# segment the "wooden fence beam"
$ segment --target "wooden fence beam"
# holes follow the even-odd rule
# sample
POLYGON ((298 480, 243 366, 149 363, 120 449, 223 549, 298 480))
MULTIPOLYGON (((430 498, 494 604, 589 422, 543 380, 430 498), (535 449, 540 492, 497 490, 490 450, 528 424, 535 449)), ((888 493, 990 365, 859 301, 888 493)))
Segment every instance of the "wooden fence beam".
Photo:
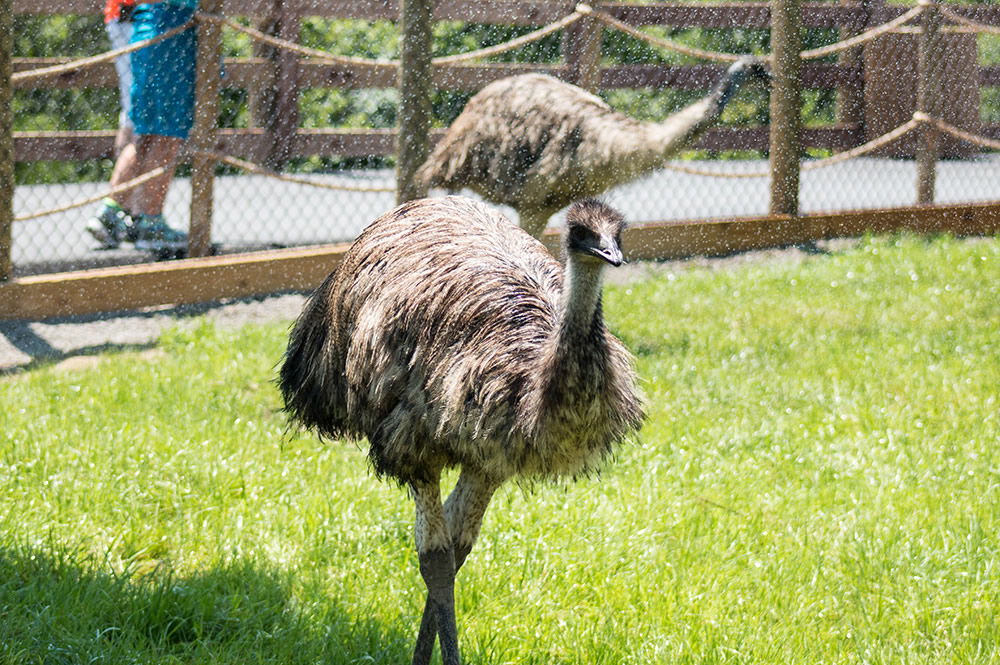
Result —
POLYGON ((764 218, 724 220, 695 223, 668 223, 637 225, 626 230, 623 242, 626 256, 631 260, 672 260, 690 258, 694 256, 721 256, 740 252, 796 245, 837 238, 856 237, 869 233, 878 234, 903 232, 924 233, 947 233, 958 236, 990 235, 1000 233, 1000 207, 996 204, 983 204, 849 211, 838 213, 791 216, 769 216, 764 218))
MULTIPOLYGON (((395 153, 397 132, 393 129, 300 128, 291 138, 290 155, 348 156, 391 155, 395 153)), ((75 160, 112 157, 115 130, 72 132, 19 132, 15 134, 15 161, 28 162, 42 159, 75 160)), ((769 128, 764 127, 713 127, 695 142, 695 148, 707 150, 767 150, 769 128)), ((217 148, 223 153, 259 162, 254 156, 265 150, 270 143, 265 130, 259 128, 241 129, 222 128, 216 132, 217 148)), ((860 130, 855 126, 803 128, 802 137, 804 146, 844 150, 858 145, 860 130)), ((982 130, 985 136, 1000 138, 1000 127, 982 130)), ((432 144, 443 134, 444 129, 432 129, 429 136, 432 144)), ((188 154, 182 150, 180 159, 185 160, 188 154)))
MULTIPOLYGON (((0 284, 0 319, 39 319, 104 312, 168 304, 186 304, 296 290, 313 290, 336 266, 350 244, 340 244, 267 251, 15 278, 0 284)), ((791 245, 832 238, 904 231, 966 235, 1000 234, 1000 204, 974 204, 858 211, 830 214, 733 219, 708 222, 695 221, 636 225, 627 229, 622 243, 629 260, 679 259, 702 255, 717 255, 791 245)), ((554 251, 560 242, 557 230, 542 236, 546 245, 554 251)))
POLYGON ((315 288, 337 264, 341 255, 350 246, 345 244, 229 255, 40 275, 14 279, 0 285, 0 319, 37 319, 131 309, 163 304, 186 304, 291 290, 306 290, 315 288))

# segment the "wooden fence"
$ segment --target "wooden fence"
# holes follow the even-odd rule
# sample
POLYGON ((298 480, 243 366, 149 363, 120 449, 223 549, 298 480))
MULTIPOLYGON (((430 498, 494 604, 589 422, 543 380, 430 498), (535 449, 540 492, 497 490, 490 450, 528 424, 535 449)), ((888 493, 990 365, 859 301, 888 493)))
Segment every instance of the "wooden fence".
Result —
MULTIPOLYGON (((895 19, 909 9, 878 0, 832 3, 775 0, 769 3, 669 4, 594 3, 603 13, 629 25, 687 27, 772 29, 776 94, 772 100, 772 117, 785 118, 771 127, 715 129, 701 139, 700 148, 771 150, 773 180, 787 185, 772 192, 772 217, 686 230, 675 224, 633 229, 631 247, 670 247, 672 255, 684 254, 670 238, 690 238, 687 254, 731 251, 868 230, 910 228, 974 233, 995 232, 1000 226, 992 206, 943 206, 842 216, 840 223, 830 216, 798 216, 795 187, 786 184, 796 176, 801 150, 813 147, 845 151, 872 140, 871 128, 887 104, 899 105, 890 95, 865 96, 878 72, 866 54, 840 57, 837 62, 798 61, 800 27, 836 29, 846 38, 895 19), (841 91, 843 113, 832 126, 799 128, 797 103, 803 88, 832 88, 841 91), (730 241, 717 236, 721 228, 734 234, 730 241)), ((259 256, 193 259, 162 265, 10 280, 10 197, 0 210, 0 317, 30 317, 144 305, 159 302, 188 302, 196 296, 177 291, 184 269, 199 271, 197 298, 208 299, 311 286, 330 269, 340 250, 290 250, 274 255, 273 262, 259 256), (116 285, 115 298, 98 295, 109 280, 116 285), (137 286, 126 287, 132 274, 137 286)), ((337 63, 306 58, 282 49, 268 49, 253 57, 226 59, 227 86, 250 90, 252 118, 249 129, 215 129, 212 125, 211 88, 202 90, 193 142, 200 147, 270 165, 292 155, 384 155, 396 153, 396 130, 300 129, 296 105, 300 90, 312 87, 365 88, 395 87, 401 79, 396 63, 337 63), (253 96, 267 95, 269 104, 258 103, 253 96)), ((594 45, 604 25, 596 21, 581 21, 564 31, 560 64, 447 64, 433 67, 432 84, 442 89, 475 90, 493 80, 523 71, 546 71, 590 88, 651 87, 706 88, 719 67, 708 65, 600 65, 594 45)), ((202 7, 226 16, 246 16, 267 33, 296 42, 305 17, 398 19, 397 3, 345 0, 315 3, 304 0, 203 0, 202 7)), ((11 146, 16 160, 56 159, 75 160, 111 155, 114 131, 28 132, 10 134, 8 85, 0 98, 0 143, 11 146)), ((538 26, 555 22, 575 10, 572 2, 497 0, 474 3, 443 1, 436 4, 432 19, 538 26)), ((932 115, 946 95, 930 86, 936 23, 925 14, 923 31, 891 48, 887 56, 920 58, 925 75, 916 79, 918 112, 932 115)), ((213 159, 204 159, 193 177, 192 253, 208 249, 213 159)), ((46 87, 69 88, 116 87, 113 65, 105 64, 44 79, 15 81, 15 88, 46 87)), ((95 14, 99 8, 95 0, 0 0, 0 14, 95 14)), ((934 164, 939 150, 935 130, 928 124, 914 146, 932 193, 934 164)), ((967 20, 1000 26, 1000 8, 980 5, 953 9, 967 20)), ((55 65, 64 59, 9 59, 9 37, 0 63, 15 73, 55 65)), ((1000 85, 1000 67, 980 67, 974 59, 966 64, 978 86, 1000 85)), ((1000 138, 1000 125, 970 127, 984 140, 1000 138)), ((0 170, 0 194, 11 188, 10 177, 0 170)), ((633 257, 653 258, 634 248, 633 257)))
MULTIPOLYGON (((273 114, 251 118, 250 129, 220 129, 217 140, 219 151, 263 162, 268 155, 310 156, 348 156, 389 155, 395 152, 395 130, 299 129, 296 98, 300 89, 319 87, 354 89, 396 87, 398 73, 395 64, 332 64, 300 59, 294 54, 272 48, 267 56, 226 59, 226 86, 273 96, 273 114)), ((603 11, 629 24, 716 28, 771 28, 771 11, 768 3, 657 4, 637 5, 620 2, 593 3, 603 11)), ((220 12, 227 16, 248 16, 271 33, 296 42, 305 17, 397 19, 397 3, 345 0, 316 3, 305 0, 224 0, 220 12)), ((435 87, 472 91, 492 81, 522 71, 546 71, 576 83, 587 70, 586 40, 579 38, 579 28, 568 30, 563 40, 563 63, 553 65, 491 64, 460 64, 436 67, 433 79, 435 87)), ((459 20, 501 24, 546 25, 572 12, 575 2, 498 0, 489 2, 439 2, 434 14, 435 20, 459 20)), ((15 157, 18 161, 87 159, 112 155, 114 130, 103 131, 23 132, 15 137, 15 157)), ((603 89, 652 87, 705 89, 718 71, 718 66, 702 64, 674 66, 631 64, 599 67, 597 86, 603 89)), ((908 8, 875 0, 845 4, 802 2, 801 22, 804 28, 833 28, 850 35, 896 18, 908 8)), ((874 98, 841 105, 849 111, 832 126, 806 128, 802 136, 803 146, 844 150, 870 139, 865 127, 878 126, 883 110, 874 98)), ((863 98, 866 78, 864 58, 851 57, 835 62, 804 62, 800 76, 803 88, 834 88, 847 97, 863 98)), ((16 88, 115 88, 117 79, 111 63, 50 78, 14 84, 16 88)), ((770 141, 767 127, 714 129, 701 139, 700 147, 717 150, 742 149, 766 150, 770 141)), ((13 0, 14 14, 96 14, 101 3, 97 0, 13 0)), ((1000 6, 975 5, 960 8, 962 14, 978 21, 1000 25, 1000 6)), ((59 58, 15 58, 12 65, 15 73, 67 61, 59 58)), ((977 67, 976 78, 980 86, 1000 86, 1000 66, 977 67)), ((989 125, 979 131, 986 136, 1000 139, 1000 125, 989 125)), ((902 59, 905 52, 897 51, 889 56, 902 59)), ((251 111, 265 106, 251 101, 251 111)), ((868 72, 869 80, 879 72, 868 72)))

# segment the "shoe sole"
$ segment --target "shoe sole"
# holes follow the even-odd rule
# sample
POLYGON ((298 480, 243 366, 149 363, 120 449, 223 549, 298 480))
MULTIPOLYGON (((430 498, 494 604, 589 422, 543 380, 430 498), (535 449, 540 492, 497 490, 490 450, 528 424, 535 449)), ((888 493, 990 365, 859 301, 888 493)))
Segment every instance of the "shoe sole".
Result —
POLYGON ((137 240, 134 247, 138 250, 157 252, 174 252, 187 249, 187 242, 181 243, 166 243, 155 241, 147 241, 137 240))
POLYGON ((106 229, 102 226, 99 228, 86 227, 87 232, 101 245, 100 249, 116 249, 120 247, 120 242, 114 239, 106 229))

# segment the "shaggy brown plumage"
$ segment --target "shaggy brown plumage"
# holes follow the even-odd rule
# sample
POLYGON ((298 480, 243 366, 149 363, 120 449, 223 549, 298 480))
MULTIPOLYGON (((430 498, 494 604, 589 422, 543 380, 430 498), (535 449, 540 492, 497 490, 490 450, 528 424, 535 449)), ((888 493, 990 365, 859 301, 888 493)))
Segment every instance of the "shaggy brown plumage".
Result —
POLYGON ((280 388, 292 419, 328 437, 369 440, 369 457, 376 472, 411 486, 416 500, 418 549, 429 598, 413 662, 426 663, 439 624, 447 663, 457 662, 452 592, 454 576, 475 540, 485 508, 497 486, 512 477, 572 476, 593 469, 617 444, 639 428, 643 416, 630 354, 605 327, 601 306, 601 272, 604 264, 621 264, 619 238, 624 222, 618 213, 593 199, 574 205, 567 214, 566 272, 541 245, 497 212, 471 199, 449 197, 411 201, 378 218, 359 236, 338 267, 315 292, 294 327, 280 373, 280 388), (443 468, 461 466, 459 484, 442 507, 438 482, 443 468))
MULTIPOLYGON (((516 475, 572 475, 589 469, 638 423, 639 414, 629 353, 605 328, 595 284, 580 284, 585 293, 576 301, 563 295, 563 269, 536 240, 518 231, 503 215, 468 199, 450 197, 406 203, 371 224, 312 298, 293 331, 281 377, 281 388, 292 416, 327 437, 368 438, 374 470, 405 483, 426 478, 426 469, 438 466, 468 466, 497 481, 516 475), (568 309, 569 304, 586 310, 581 314, 568 309)), ((575 215, 596 226, 608 209, 593 204, 581 205, 575 215)))
POLYGON ((467 187, 491 202, 512 206, 519 214, 521 227, 538 238, 552 215, 575 200, 596 195, 653 170, 685 148, 716 122, 726 105, 744 82, 769 78, 761 63, 749 57, 733 64, 709 95, 658 123, 640 122, 612 109, 599 98, 575 86, 543 74, 523 74, 493 82, 473 96, 414 177, 426 191, 435 186, 455 192, 467 187))

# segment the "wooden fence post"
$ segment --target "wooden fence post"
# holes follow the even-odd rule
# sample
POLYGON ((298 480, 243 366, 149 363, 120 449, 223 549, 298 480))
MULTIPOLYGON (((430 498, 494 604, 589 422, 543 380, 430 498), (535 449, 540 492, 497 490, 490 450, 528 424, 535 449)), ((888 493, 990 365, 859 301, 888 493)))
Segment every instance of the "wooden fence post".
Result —
MULTIPOLYGON (((249 126, 253 128, 269 128, 276 113, 278 91, 275 83, 277 79, 277 59, 279 50, 270 44, 254 40, 252 44, 252 55, 269 63, 255 68, 252 82, 247 92, 248 96, 249 126)), ((254 20, 254 28, 266 34, 276 34, 280 28, 280 8, 276 6, 276 2, 271 2, 267 14, 254 20)), ((265 165, 273 141, 264 133, 261 140, 246 154, 251 161, 265 165)))
MULTIPOLYGON (((267 119, 265 137, 266 153, 265 164, 271 169, 280 170, 293 153, 293 143, 300 123, 299 106, 299 55, 285 49, 275 49, 272 66, 275 95, 273 102, 273 112, 267 119)), ((301 17, 299 13, 289 11, 288 4, 279 2, 276 8, 277 14, 276 34, 280 38, 297 43, 300 39, 301 25, 301 17)), ((292 6, 298 7, 297 3, 292 6)))
POLYGON ((0 282, 9 280, 13 274, 12 251, 14 176, 14 164, 12 113, 12 89, 13 5, 12 0, 0 0, 0 282))
MULTIPOLYGON (((197 24, 198 35, 197 45, 195 100, 195 116, 191 136, 191 144, 195 152, 192 158, 191 197, 189 247, 189 256, 207 256, 211 250, 211 230, 213 210, 215 159, 200 151, 214 151, 216 143, 216 134, 219 100, 221 52, 221 28, 217 23, 205 21, 197 24)), ((222 6, 221 0, 201 0, 201 12, 216 13, 222 6)))
POLYGON ((591 15, 583 17, 565 31, 564 36, 564 55, 570 74, 571 80, 579 87, 593 93, 597 92, 601 84, 600 58, 603 35, 603 24, 591 15))
MULTIPOLYGON (((921 17, 921 30, 918 48, 918 60, 917 99, 916 106, 917 112, 931 116, 940 106, 934 102, 940 88, 939 71, 945 56, 941 51, 940 27, 941 17, 934 0, 919 0, 925 9, 921 17)), ((920 132, 916 150, 917 180, 917 205, 932 204, 934 200, 936 177, 936 163, 938 156, 938 132, 931 124, 924 124, 920 132)))
MULTIPOLYGON (((842 52, 838 57, 840 66, 855 73, 857 85, 838 88, 837 113, 837 122, 852 125, 857 128, 857 134, 859 138, 864 136, 865 104, 864 100, 865 70, 864 45, 842 52)), ((884 0, 840 0, 841 6, 856 7, 862 16, 861 20, 851 25, 849 29, 841 29, 839 39, 848 39, 872 27, 873 6, 876 1, 884 5, 884 0)))
POLYGON ((400 0, 401 49, 398 81, 400 94, 397 151, 397 171, 396 178, 397 204, 424 196, 428 193, 414 182, 414 175, 429 154, 433 68, 431 60, 433 0, 400 0))
POLYGON ((776 215, 798 215, 801 139, 801 61, 799 55, 801 48, 801 13, 800 0, 771 0, 771 48, 773 55, 773 77, 770 106, 770 213, 776 215))

